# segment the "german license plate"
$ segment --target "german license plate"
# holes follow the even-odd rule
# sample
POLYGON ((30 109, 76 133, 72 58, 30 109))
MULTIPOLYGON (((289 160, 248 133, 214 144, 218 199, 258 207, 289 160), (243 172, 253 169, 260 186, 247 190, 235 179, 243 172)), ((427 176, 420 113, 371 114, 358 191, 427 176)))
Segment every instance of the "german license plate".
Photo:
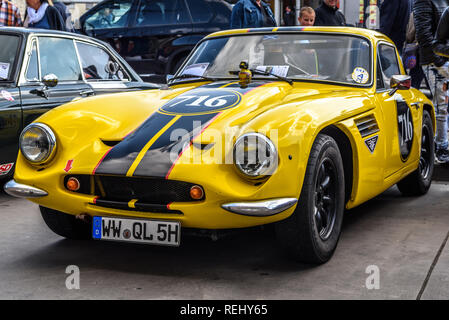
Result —
POLYGON ((179 222, 136 219, 101 217, 97 216, 93 218, 93 239, 140 243, 145 243, 161 245, 176 246, 180 246, 180 239, 181 227, 179 222))

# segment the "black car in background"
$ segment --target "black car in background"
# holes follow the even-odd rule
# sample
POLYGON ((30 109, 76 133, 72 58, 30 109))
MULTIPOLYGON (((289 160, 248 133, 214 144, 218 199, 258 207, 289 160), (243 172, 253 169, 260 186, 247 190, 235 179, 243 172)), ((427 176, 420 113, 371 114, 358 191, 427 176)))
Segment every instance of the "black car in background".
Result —
POLYGON ((45 112, 64 103, 89 96, 106 93, 157 88, 155 84, 145 83, 132 69, 108 44, 85 36, 62 32, 45 30, 1 27, 0 34, 0 180, 12 175, 18 151, 19 136, 23 128, 45 112))
POLYGON ((138 73, 145 81, 164 82, 166 74, 173 74, 182 63, 198 41, 208 34, 217 31, 229 28, 232 7, 227 1, 221 0, 105 0, 95 6, 80 17, 80 32, 110 43, 114 48, 138 73))

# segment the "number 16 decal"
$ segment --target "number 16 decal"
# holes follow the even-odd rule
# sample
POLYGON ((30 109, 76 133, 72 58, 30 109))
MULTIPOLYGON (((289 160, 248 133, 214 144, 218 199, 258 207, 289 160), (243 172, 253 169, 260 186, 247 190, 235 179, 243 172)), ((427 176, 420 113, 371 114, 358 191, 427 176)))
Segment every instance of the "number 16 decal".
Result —
POLYGON ((407 161, 410 154, 413 143, 414 135, 413 117, 411 113, 410 109, 406 102, 401 100, 396 100, 397 108, 398 131, 400 152, 402 161, 405 162, 407 161))

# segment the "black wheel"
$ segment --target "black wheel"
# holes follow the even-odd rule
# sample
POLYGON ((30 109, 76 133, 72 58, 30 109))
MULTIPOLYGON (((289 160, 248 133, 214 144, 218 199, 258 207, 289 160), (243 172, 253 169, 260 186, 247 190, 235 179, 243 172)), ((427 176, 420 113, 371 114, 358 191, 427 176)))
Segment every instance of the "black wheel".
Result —
POLYGON ((286 250, 287 254, 295 260, 308 263, 319 264, 325 263, 332 257, 338 242, 341 231, 344 210, 345 192, 344 172, 343 163, 338 146, 334 139, 324 134, 319 134, 314 143, 310 154, 303 185, 299 200, 294 213, 288 218, 277 223, 275 227, 277 237, 282 247, 286 250))
POLYGON ((419 166, 418 169, 396 184, 403 195, 410 196, 417 196, 426 194, 429 189, 431 184, 434 167, 435 152, 433 124, 429 112, 424 110, 423 115, 422 134, 419 166))
POLYGON ((76 219, 76 217, 59 211, 40 206, 41 214, 45 222, 50 229, 55 233, 63 237, 70 239, 91 239, 91 223, 88 223, 82 220, 76 219))

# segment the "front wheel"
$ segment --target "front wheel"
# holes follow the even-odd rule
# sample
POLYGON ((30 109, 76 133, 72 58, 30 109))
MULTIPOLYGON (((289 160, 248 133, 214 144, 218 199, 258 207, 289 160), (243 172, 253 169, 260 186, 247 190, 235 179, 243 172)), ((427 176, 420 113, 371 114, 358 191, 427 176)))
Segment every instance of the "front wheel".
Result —
POLYGON ((296 260, 307 263, 320 264, 327 262, 332 256, 336 248, 341 231, 344 210, 345 192, 344 172, 343 163, 338 146, 334 139, 327 135, 319 134, 314 143, 310 154, 302 189, 298 203, 294 213, 288 218, 277 223, 275 227, 277 237, 281 245, 285 249, 289 256, 296 260))
POLYGON ((421 142, 420 159, 418 169, 396 184, 402 195, 411 196, 417 196, 426 194, 430 187, 433 174, 434 166, 435 153, 433 124, 429 113, 425 110, 423 114, 422 133, 421 142))
POLYGON ((55 210, 40 206, 41 216, 42 214, 43 219, 49 228, 55 233, 63 237, 70 239, 91 239, 91 224, 84 221, 78 219, 74 216, 55 210))

